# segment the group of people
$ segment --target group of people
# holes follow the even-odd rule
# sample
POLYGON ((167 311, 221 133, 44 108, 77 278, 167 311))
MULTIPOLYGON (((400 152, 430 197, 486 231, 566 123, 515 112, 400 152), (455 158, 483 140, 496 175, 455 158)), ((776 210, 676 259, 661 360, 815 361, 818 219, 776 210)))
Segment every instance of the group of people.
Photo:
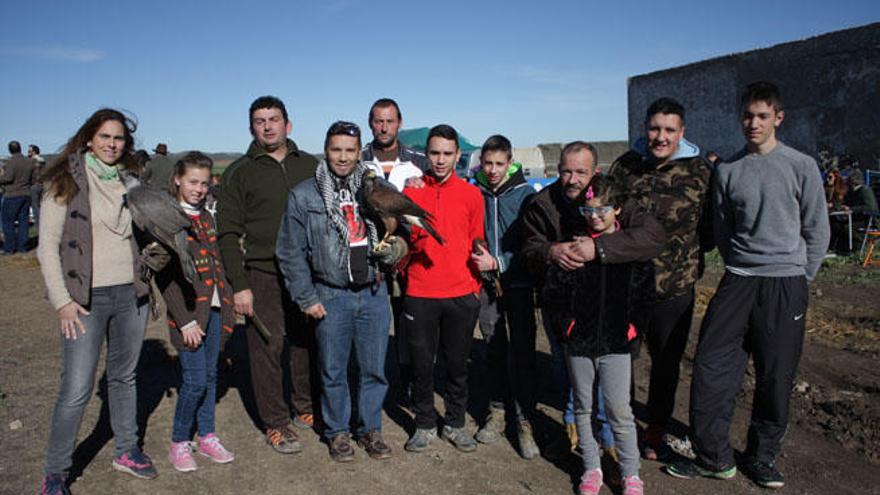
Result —
POLYGON ((624 494, 641 495, 640 459, 671 460, 664 436, 675 406, 680 363, 691 328, 695 284, 702 274, 704 252, 718 245, 727 269, 704 319, 694 366, 689 414, 696 459, 668 464, 666 471, 677 478, 731 478, 737 471, 728 437, 735 399, 750 354, 756 362, 756 390, 743 470, 761 486, 776 488, 785 484, 775 462, 788 421, 788 402, 803 339, 808 283, 816 274, 829 238, 827 209, 816 162, 775 139, 785 116, 779 91, 772 83, 758 82, 747 87, 740 102, 745 148, 713 169, 685 139, 685 108, 672 98, 660 98, 646 110, 644 145, 619 157, 605 174, 597 171, 597 148, 584 141, 569 142, 561 152, 557 181, 536 194, 513 159, 511 141, 499 134, 486 139, 481 151, 481 168, 472 183, 454 174, 461 155, 456 129, 443 123, 430 129, 423 154, 406 147, 396 137, 404 121, 398 104, 389 98, 376 101, 368 113, 373 139, 364 147, 359 127, 339 120, 327 129, 321 162, 299 149, 289 137, 292 125, 283 102, 271 95, 255 99, 248 112, 253 143, 224 173, 216 217, 204 208, 213 165, 207 156, 193 151, 176 162, 165 187, 191 221, 185 243, 197 276, 188 276, 182 258, 160 248, 133 225, 124 200, 122 157, 132 149, 134 124, 117 110, 101 109, 89 118, 48 169, 38 252, 50 300, 60 319, 63 365, 62 382, 51 424, 42 494, 68 493, 66 476, 83 412, 92 390, 102 343, 108 341, 107 374, 112 427, 115 435, 114 468, 145 479, 157 476, 156 468, 137 445, 135 371, 147 317, 150 278, 154 276, 166 302, 169 330, 183 370, 168 458, 177 471, 196 470, 195 451, 220 464, 234 460, 214 429, 218 353, 223 339, 243 317, 255 400, 268 445, 283 455, 303 451, 296 429, 316 428, 326 440, 332 460, 345 463, 355 458, 354 441, 373 459, 387 459, 394 451, 382 434, 382 409, 389 387, 385 366, 392 321, 404 388, 410 390, 415 427, 403 449, 424 452, 438 434, 462 453, 503 438, 508 417, 515 422, 518 453, 527 460, 541 455, 533 434, 536 405, 536 302, 551 344, 555 382, 563 392, 566 425, 584 460, 577 492, 595 495, 603 485, 599 445, 618 462, 624 494), (632 408, 632 358, 643 340, 651 358, 647 427, 640 441, 632 408), (464 427, 468 396, 468 362, 473 356, 485 370, 489 407, 475 435, 464 427), (435 411, 435 362, 445 370, 443 420, 435 411), (471 352, 475 327, 479 327, 486 353, 471 352), (607 430, 596 441, 593 409, 607 430))
POLYGON ((849 254, 852 249, 852 229, 869 228, 870 217, 880 214, 878 210, 878 202, 873 190, 865 184, 865 179, 861 170, 856 168, 849 169, 846 177, 842 174, 840 169, 834 168, 827 172, 825 179, 825 196, 830 215, 831 231, 831 238, 828 248, 829 254, 849 254))
POLYGON ((38 225, 42 187, 41 174, 46 161, 40 154, 39 146, 32 144, 28 146, 26 158, 22 153, 21 144, 17 141, 9 141, 8 146, 10 157, 0 170, 0 213, 4 243, 3 253, 7 255, 26 252, 28 248, 30 220, 32 212, 35 225, 38 225))

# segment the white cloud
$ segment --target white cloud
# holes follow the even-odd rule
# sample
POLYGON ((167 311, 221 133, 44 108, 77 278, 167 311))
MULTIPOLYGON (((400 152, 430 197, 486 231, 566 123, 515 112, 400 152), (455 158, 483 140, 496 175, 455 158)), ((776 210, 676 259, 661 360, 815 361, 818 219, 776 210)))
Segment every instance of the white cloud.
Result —
POLYGON ((3 47, 0 51, 5 54, 22 57, 34 57, 47 60, 64 61, 82 63, 90 63, 100 61, 106 57, 106 53, 102 51, 97 50, 56 45, 46 45, 44 46, 33 46, 3 47))

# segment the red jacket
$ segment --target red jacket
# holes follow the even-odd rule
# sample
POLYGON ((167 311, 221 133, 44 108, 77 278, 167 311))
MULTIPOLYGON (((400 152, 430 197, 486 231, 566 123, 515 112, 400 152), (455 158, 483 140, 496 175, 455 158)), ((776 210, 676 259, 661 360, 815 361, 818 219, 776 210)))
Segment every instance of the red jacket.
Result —
POLYGON ((455 298, 471 293, 479 295, 481 285, 479 272, 470 258, 474 239, 482 239, 484 235, 484 214, 483 201, 478 188, 453 175, 440 184, 431 174, 425 174, 425 188, 405 188, 404 193, 434 217, 434 227, 446 244, 441 245, 421 228, 413 226, 410 245, 411 260, 407 268, 407 296, 426 298, 455 298))

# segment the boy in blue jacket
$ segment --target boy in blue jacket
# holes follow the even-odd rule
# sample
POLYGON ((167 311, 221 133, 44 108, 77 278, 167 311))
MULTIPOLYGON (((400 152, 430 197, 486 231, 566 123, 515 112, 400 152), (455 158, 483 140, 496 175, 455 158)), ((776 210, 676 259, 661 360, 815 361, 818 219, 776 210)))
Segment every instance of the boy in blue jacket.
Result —
POLYGON ((519 165, 513 163, 511 142, 503 136, 495 135, 487 139, 481 150, 481 167, 475 178, 485 204, 485 243, 474 247, 473 259, 483 274, 484 281, 480 296, 481 304, 479 319, 480 329, 487 347, 487 356, 482 356, 481 363, 488 366, 489 413, 486 421, 475 437, 482 443, 493 443, 502 436, 505 428, 505 402, 512 401, 515 411, 520 455, 527 460, 539 456, 540 452, 533 436, 530 421, 535 410, 536 376, 536 361, 535 348, 536 326, 532 285, 518 254, 522 245, 520 210, 534 193, 534 189, 528 184, 519 165))

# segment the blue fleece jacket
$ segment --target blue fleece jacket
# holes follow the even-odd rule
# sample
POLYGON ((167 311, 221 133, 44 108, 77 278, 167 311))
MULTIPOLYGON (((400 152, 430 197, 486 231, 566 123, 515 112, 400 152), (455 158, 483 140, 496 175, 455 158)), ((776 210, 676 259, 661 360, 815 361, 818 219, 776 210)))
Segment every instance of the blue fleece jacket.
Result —
POLYGON ((523 262, 517 258, 522 246, 523 235, 520 218, 520 211, 522 207, 535 192, 526 180, 519 164, 513 164, 507 180, 494 192, 488 185, 482 171, 476 175, 476 182, 480 189, 484 201, 485 211, 485 238, 489 246, 490 254, 497 260, 502 283, 506 286, 524 287, 532 286, 523 262))

